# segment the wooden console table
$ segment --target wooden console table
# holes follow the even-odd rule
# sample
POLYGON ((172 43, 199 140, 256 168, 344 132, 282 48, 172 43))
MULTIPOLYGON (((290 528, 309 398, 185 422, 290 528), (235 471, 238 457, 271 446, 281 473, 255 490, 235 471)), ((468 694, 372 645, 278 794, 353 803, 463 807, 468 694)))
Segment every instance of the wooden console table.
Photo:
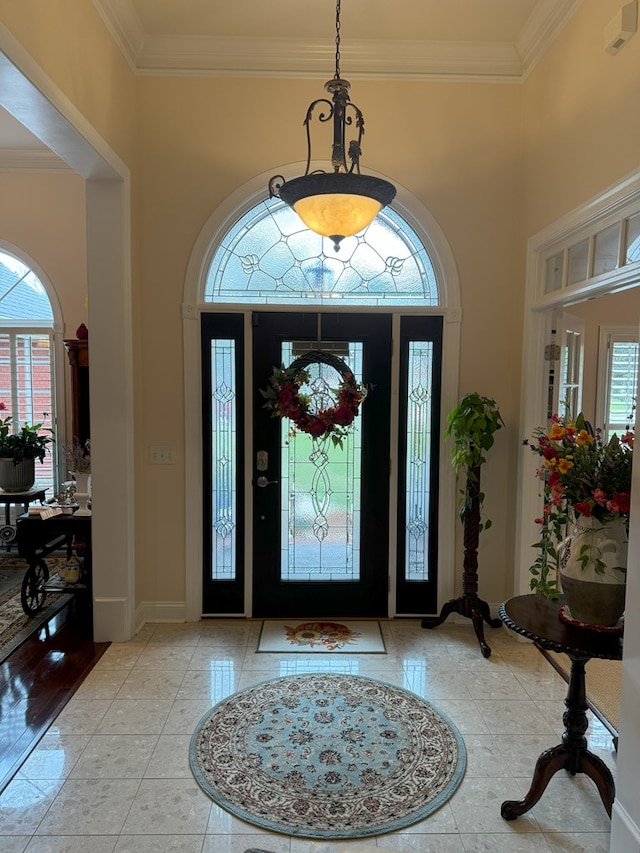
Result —
POLYGON ((530 639, 539 647, 546 650, 565 653, 571 659, 571 671, 563 718, 565 729, 561 743, 543 752, 538 758, 530 788, 523 801, 504 801, 500 813, 505 820, 513 820, 526 812, 538 802, 553 775, 563 768, 573 774, 586 773, 595 783, 609 817, 615 795, 615 786, 611 772, 602 760, 588 750, 585 734, 588 727, 585 679, 585 664, 592 658, 621 660, 623 651, 622 635, 575 626, 560 619, 559 608, 563 598, 556 602, 531 594, 512 598, 501 605, 499 611, 501 618, 508 628, 530 639))
POLYGON ((82 622, 92 629, 92 581, 91 516, 79 515, 59 515, 49 519, 45 519, 25 514, 16 519, 18 554, 26 559, 28 565, 22 585, 22 605, 26 615, 36 615, 42 608, 48 594, 74 594, 80 599, 76 612, 82 622), (82 555, 82 576, 77 584, 53 583, 49 577, 49 570, 45 558, 59 549, 66 549, 68 554, 75 550, 82 555))

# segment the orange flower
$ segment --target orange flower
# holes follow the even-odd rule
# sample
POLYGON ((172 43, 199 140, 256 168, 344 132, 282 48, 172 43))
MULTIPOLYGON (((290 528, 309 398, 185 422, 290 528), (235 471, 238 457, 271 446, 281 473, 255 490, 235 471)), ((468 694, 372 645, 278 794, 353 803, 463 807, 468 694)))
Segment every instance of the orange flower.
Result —
POLYGON ((557 464, 558 471, 562 474, 567 473, 570 469, 574 467, 574 463, 568 458, 564 458, 559 460, 557 464))
POLYGON ((560 441, 566 436, 567 432, 567 428, 557 423, 552 426, 552 428, 548 434, 549 439, 556 441, 560 441))
POLYGON ((582 446, 592 443, 596 438, 586 430, 584 429, 577 434, 576 441, 577 445, 582 446))

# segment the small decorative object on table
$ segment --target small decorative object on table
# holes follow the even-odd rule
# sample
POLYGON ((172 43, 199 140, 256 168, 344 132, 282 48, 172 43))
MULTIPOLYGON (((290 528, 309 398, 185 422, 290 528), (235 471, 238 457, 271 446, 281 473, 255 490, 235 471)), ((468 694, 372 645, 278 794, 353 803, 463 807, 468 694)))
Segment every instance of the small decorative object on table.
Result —
POLYGON ((89 439, 81 445, 74 437, 73 445, 65 448, 69 472, 74 479, 76 484, 75 497, 78 507, 76 515, 92 515, 89 505, 91 494, 91 443, 89 439))
POLYGON ((538 594, 557 599, 559 579, 568 604, 561 614, 564 618, 595 626, 616 626, 624 611, 626 583, 628 531, 634 435, 631 427, 619 438, 615 433, 606 443, 600 430, 594 431, 581 413, 574 421, 554 415, 549 429, 534 429, 535 443, 524 442, 542 461, 535 474, 543 481, 544 507, 542 516, 536 520, 542 531, 541 539, 534 546, 539 553, 531 568, 531 589, 538 594))

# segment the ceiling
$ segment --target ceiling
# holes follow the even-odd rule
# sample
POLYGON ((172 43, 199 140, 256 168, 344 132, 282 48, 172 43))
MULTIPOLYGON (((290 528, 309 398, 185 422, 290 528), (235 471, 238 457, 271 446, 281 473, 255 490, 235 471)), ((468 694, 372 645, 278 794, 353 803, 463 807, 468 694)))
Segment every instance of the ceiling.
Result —
MULTIPOLYGON (((467 79, 521 82, 583 0, 341 0, 341 72, 349 79, 384 77, 403 79, 467 79)), ((236 0, 231 4, 216 0, 92 0, 135 73, 184 75, 332 77, 335 65, 335 0, 236 0)), ((0 166, 10 167, 14 160, 23 162, 23 166, 37 168, 44 149, 39 140, 0 107, 0 166)))

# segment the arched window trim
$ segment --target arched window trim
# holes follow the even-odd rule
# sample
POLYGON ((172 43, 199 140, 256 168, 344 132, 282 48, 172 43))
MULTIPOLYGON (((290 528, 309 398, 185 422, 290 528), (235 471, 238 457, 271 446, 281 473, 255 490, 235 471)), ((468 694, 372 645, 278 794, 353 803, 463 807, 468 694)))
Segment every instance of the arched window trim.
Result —
POLYGON ((66 442, 66 436, 65 353, 63 340, 64 334, 64 326, 60 301, 54 286, 44 270, 32 256, 22 248, 4 239, 0 239, 0 251, 10 255, 33 271, 44 288, 51 307, 53 318, 52 322, 47 324, 35 324, 31 321, 4 322, 0 321, 0 330, 10 329, 21 333, 50 334, 52 338, 52 362, 51 369, 52 385, 52 400, 55 408, 52 414, 52 423, 57 441, 52 446, 54 472, 57 472, 58 478, 65 472, 60 469, 65 460, 61 458, 61 448, 66 442))
MULTIPOLYGON (((228 196, 213 212, 205 223, 194 245, 188 266, 185 280, 183 313, 187 316, 193 313, 197 304, 201 310, 209 311, 221 308, 222 304, 204 301, 206 279, 213 257, 227 231, 247 212, 265 198, 268 180, 275 171, 271 169, 252 179, 228 196)), ((446 313, 448 321, 460 322, 460 293, 458 273, 454 258, 445 235, 433 216, 410 192, 396 182, 397 196, 391 206, 413 229, 425 248, 432 263, 438 288, 439 302, 437 306, 384 306, 390 312, 428 310, 434 313, 446 313)), ((305 164, 297 163, 274 169, 286 178, 292 177, 304 170, 305 164)), ((388 180, 389 177, 367 170, 372 174, 388 180)), ((223 303, 227 308, 232 303, 223 303)), ((313 169, 320 164, 312 164, 313 169)))

